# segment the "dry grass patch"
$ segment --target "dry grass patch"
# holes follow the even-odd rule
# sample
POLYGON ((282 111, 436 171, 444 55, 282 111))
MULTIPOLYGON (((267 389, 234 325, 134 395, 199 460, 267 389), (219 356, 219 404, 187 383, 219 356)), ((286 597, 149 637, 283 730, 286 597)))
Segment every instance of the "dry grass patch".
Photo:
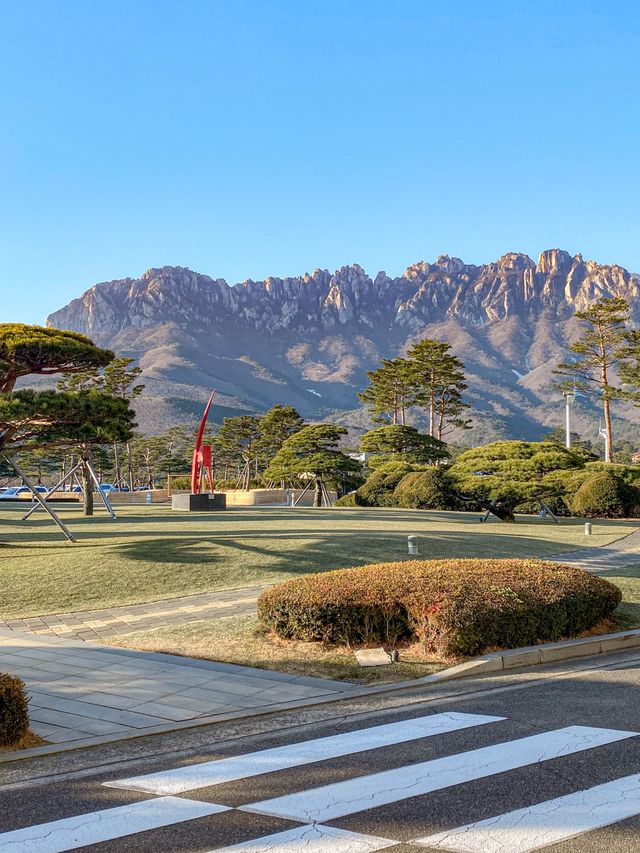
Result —
POLYGON ((30 749, 50 744, 49 742, 30 730, 26 735, 21 738, 18 742, 10 746, 0 746, 0 755, 4 753, 8 753, 21 750, 30 749))
POLYGON ((147 651, 161 652, 307 676, 364 683, 386 683, 421 677, 444 669, 445 662, 427 654, 416 644, 400 649, 401 661, 394 665, 372 668, 362 668, 356 663, 352 649, 327 645, 320 642, 307 642, 283 640, 263 627, 255 616, 231 616, 167 628, 161 628, 135 632, 110 641, 111 645, 147 651))

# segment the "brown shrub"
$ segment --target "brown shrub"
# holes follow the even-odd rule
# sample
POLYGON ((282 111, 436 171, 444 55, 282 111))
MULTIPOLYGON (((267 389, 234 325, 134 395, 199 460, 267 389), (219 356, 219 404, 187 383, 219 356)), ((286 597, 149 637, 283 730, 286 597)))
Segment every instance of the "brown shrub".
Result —
POLYGON ((258 602, 259 616, 266 625, 284 638, 352 644, 379 642, 393 643, 401 639, 421 641, 429 650, 447 656, 477 654, 492 646, 512 648, 572 636, 589 629, 611 614, 620 602, 622 593, 613 584, 579 569, 559 564, 529 560, 500 560, 462 559, 378 564, 311 575, 285 582, 264 592, 258 602))
POLYGON ((0 746, 11 746, 18 743, 27 733, 29 724, 28 707, 28 700, 24 683, 20 678, 6 674, 0 673, 0 746))

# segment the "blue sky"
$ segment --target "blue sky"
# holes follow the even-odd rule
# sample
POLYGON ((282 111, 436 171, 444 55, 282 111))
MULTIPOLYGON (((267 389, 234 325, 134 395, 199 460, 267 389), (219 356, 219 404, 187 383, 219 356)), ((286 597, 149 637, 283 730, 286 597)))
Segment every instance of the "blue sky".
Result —
POLYGON ((447 252, 477 264, 513 250, 535 255, 544 248, 558 247, 640 271, 640 100, 640 9, 632 2, 420 0, 125 0, 0 0, 0 264, 1 320, 37 322, 97 281, 139 275, 150 266, 181 265, 233 282, 359 262, 371 275, 382 269, 397 276, 408 264, 447 252))

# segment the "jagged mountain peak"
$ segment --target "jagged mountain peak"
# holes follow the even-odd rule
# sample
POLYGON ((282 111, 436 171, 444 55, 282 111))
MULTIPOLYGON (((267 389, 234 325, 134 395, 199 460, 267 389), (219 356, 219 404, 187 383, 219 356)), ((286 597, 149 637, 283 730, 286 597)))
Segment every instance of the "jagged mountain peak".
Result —
POLYGON ((477 266, 445 253, 430 261, 417 261, 395 278, 382 271, 371 277, 357 262, 345 265, 334 271, 318 268, 302 275, 249 280, 230 286, 224 278, 214 278, 181 266, 152 267, 138 278, 99 283, 49 317, 48 324, 87 333, 99 343, 141 360, 149 397, 171 401, 169 420, 177 418, 176 410, 200 400, 208 386, 215 386, 231 408, 253 410, 278 402, 292 402, 307 416, 320 416, 330 410, 354 408, 366 374, 380 358, 402 353, 415 340, 428 335, 448 340, 470 369, 470 390, 483 417, 495 420, 506 434, 534 435, 546 418, 545 405, 553 397, 551 367, 562 357, 575 330, 572 314, 602 296, 622 296, 630 301, 635 319, 640 323, 640 278, 616 264, 604 265, 557 248, 543 251, 536 262, 522 252, 508 252, 493 262, 477 266))

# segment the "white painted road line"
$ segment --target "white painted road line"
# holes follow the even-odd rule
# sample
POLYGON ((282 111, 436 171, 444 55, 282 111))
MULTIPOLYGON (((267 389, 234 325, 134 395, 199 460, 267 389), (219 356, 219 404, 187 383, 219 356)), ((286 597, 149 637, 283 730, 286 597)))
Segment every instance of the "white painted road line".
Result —
POLYGON ((290 830, 223 848, 219 848, 209 853, 281 853, 299 853, 303 849, 305 853, 368 853, 399 845, 397 841, 349 832, 335 828, 318 825, 309 825, 294 828, 290 830))
POLYGON ((105 786, 136 790, 161 795, 171 795, 326 760, 485 724, 503 721, 501 717, 450 712, 436 714, 297 743, 233 757, 189 765, 171 770, 105 783, 105 786))
POLYGON ((0 853, 61 853, 81 847, 131 835, 145 831, 196 819, 230 810, 226 806, 171 797, 163 797, 133 804, 101 810, 15 830, 0 834, 0 853))
POLYGON ((640 814, 640 773, 594 787, 454 829, 418 839, 411 842, 458 853, 528 853, 581 835, 588 832, 640 814))
POLYGON ((635 736, 639 733, 578 726, 565 728, 412 765, 377 773, 246 805, 242 810, 281 817, 307 823, 327 821, 500 773, 568 755, 635 736))

